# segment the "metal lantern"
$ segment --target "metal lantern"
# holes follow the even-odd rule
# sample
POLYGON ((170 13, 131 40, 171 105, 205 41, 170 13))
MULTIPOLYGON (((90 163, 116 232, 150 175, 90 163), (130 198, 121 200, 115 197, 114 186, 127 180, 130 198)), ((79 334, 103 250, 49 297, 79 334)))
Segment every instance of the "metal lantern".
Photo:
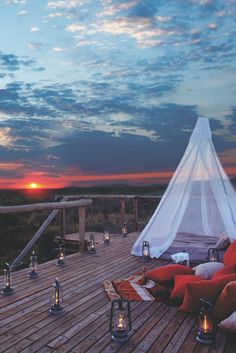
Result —
POLYGON ((65 264, 65 248, 63 244, 60 244, 59 247, 58 260, 57 265, 60 266, 64 266, 65 264))
POLYGON ((212 309, 213 307, 211 303, 203 299, 200 299, 200 310, 198 322, 198 333, 196 338, 198 342, 205 344, 212 344, 214 340, 215 332, 215 328, 214 323, 212 319, 212 309))
POLYGON ((219 262, 219 253, 218 249, 214 248, 209 248, 208 251, 208 262, 219 262))
POLYGON ((95 235, 91 234, 90 234, 90 241, 88 243, 88 252, 93 253, 97 252, 96 251, 95 244, 95 235))
POLYGON ((56 277, 55 281, 53 284, 53 291, 52 302, 51 306, 49 310, 50 313, 55 314, 61 314, 64 312, 64 308, 61 306, 63 299, 62 295, 62 291, 58 278, 56 277))
POLYGON ((142 244, 142 256, 144 260, 150 259, 150 246, 148 241, 143 241, 142 244))
POLYGON ((34 251, 32 251, 32 255, 30 257, 30 272, 28 273, 28 277, 31 278, 36 278, 38 277, 38 273, 37 271, 38 267, 37 256, 36 256, 34 251))
POLYGON ((3 280, 4 282, 4 286, 2 290, 2 294, 7 295, 12 294, 13 292, 13 288, 11 286, 11 271, 10 267, 8 263, 5 263, 4 270, 3 280))
POLYGON ((110 242, 110 232, 108 230, 104 230, 103 239, 103 240, 105 244, 109 244, 110 242))
POLYGON ((112 335, 112 339, 115 341, 123 342, 127 340, 132 327, 131 324, 131 320, 130 303, 128 300, 124 299, 114 299, 112 302, 111 306, 110 327, 110 331, 112 335))
POLYGON ((122 235, 123 237, 127 237, 128 229, 127 230, 127 225, 125 222, 122 226, 122 235))

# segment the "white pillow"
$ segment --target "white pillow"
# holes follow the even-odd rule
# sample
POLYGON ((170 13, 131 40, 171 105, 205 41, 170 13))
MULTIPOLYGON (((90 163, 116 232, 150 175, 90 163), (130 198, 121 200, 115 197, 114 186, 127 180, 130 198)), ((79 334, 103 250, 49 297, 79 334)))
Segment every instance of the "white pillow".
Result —
POLYGON ((236 332, 236 311, 234 312, 227 318, 220 323, 219 326, 220 327, 224 329, 236 332))
POLYGON ((211 279, 215 272, 223 268, 224 266, 224 264, 220 262, 208 262, 199 265, 193 268, 195 275, 199 276, 204 279, 211 279))

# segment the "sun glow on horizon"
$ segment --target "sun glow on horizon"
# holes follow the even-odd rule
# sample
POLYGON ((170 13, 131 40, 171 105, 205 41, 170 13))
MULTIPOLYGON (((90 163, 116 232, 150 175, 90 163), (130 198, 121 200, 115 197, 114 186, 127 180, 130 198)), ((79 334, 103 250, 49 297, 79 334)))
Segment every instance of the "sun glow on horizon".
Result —
POLYGON ((38 189, 40 187, 38 183, 34 182, 32 182, 29 184, 29 188, 32 189, 38 189))

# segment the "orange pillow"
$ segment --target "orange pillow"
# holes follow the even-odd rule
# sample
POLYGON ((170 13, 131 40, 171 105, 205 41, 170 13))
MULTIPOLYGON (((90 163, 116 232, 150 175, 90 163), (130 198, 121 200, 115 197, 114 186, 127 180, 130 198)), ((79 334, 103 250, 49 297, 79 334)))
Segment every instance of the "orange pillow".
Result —
POLYGON ((219 295, 221 291, 228 282, 232 281, 236 281, 236 274, 228 274, 230 275, 225 275, 221 277, 209 280, 204 280, 200 282, 186 284, 185 294, 183 303, 179 309, 183 311, 190 312, 194 312, 199 310, 199 303, 200 297, 210 302, 214 302, 219 295))
POLYGON ((225 266, 229 266, 236 265, 236 240, 234 241, 233 241, 227 249, 224 254, 223 261, 225 266))
POLYGON ((146 279, 148 279, 152 280, 156 282, 164 282, 173 280, 175 275, 187 275, 194 274, 194 271, 189 267, 183 265, 175 264, 169 264, 171 265, 167 265, 151 270, 147 271, 144 275, 146 279))
POLYGON ((170 297, 169 298, 169 299, 179 301, 183 301, 184 297, 185 290, 186 286, 188 283, 199 282, 203 280, 200 276, 192 275, 178 275, 174 277, 174 287, 170 297))
POLYGON ((221 269, 220 269, 217 271, 215 273, 212 277, 212 279, 214 278, 218 278, 222 276, 227 274, 231 274, 236 273, 236 265, 232 265, 234 266, 226 266, 221 269))
POLYGON ((227 283, 215 303, 213 311, 213 315, 216 320, 220 321, 225 319, 235 311, 236 311, 236 303, 235 299, 236 295, 236 281, 232 281, 228 283, 227 283))

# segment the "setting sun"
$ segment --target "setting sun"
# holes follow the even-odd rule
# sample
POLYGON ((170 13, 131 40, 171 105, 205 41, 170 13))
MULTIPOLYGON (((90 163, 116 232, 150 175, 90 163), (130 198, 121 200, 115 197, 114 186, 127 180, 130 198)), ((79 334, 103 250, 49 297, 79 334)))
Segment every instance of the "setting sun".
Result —
POLYGON ((33 182, 29 184, 29 186, 31 189, 35 189, 39 188, 39 185, 37 183, 33 182))

